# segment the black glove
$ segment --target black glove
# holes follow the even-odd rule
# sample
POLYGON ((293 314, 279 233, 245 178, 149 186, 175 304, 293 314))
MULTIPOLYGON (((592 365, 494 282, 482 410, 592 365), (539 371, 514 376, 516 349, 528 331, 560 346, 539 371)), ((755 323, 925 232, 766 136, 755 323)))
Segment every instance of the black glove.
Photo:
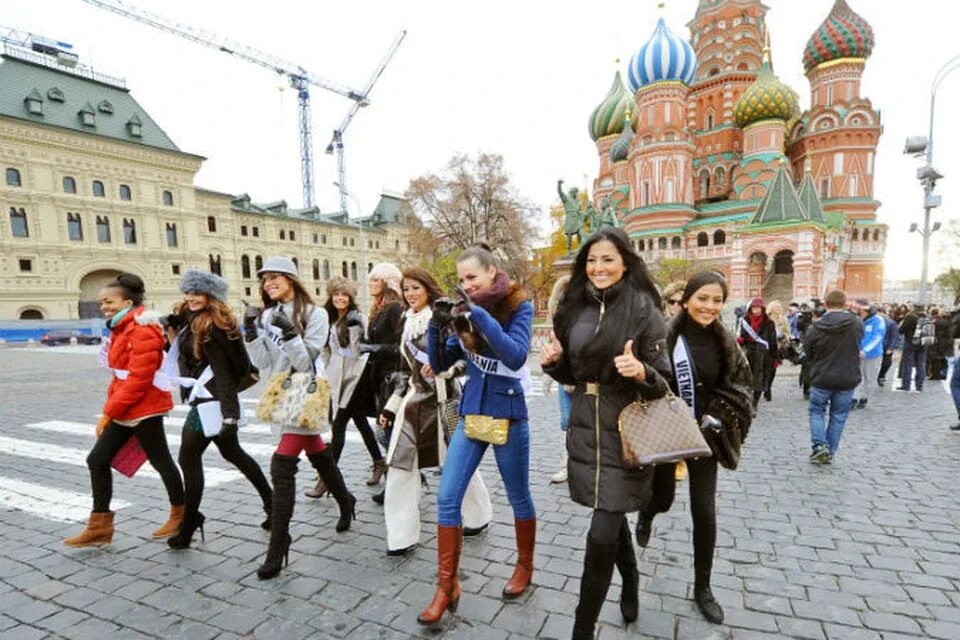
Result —
POLYGON ((373 344, 361 343, 358 347, 358 351, 361 355, 366 354, 375 354, 379 352, 383 349, 383 345, 377 344, 373 344))
POLYGON ((435 300, 432 306, 432 320, 438 327, 446 327, 453 319, 452 310, 456 303, 452 300, 448 298, 440 298, 435 300))
POLYGON ((461 286, 455 287, 455 291, 460 298, 459 302, 461 302, 466 306, 469 311, 474 311, 475 305, 468 294, 461 286))
POLYGON ((352 310, 346 315, 345 322, 348 327, 352 326, 363 327, 363 318, 359 311, 355 310, 352 310))
POLYGON ((251 305, 245 300, 243 302, 244 306, 243 321, 244 337, 247 342, 253 341, 258 336, 256 325, 256 321, 259 316, 260 310, 259 308, 251 305))
POLYGON ((271 324, 276 327, 281 331, 281 336, 284 341, 289 341, 297 336, 296 328, 292 320, 278 307, 276 312, 271 315, 271 324))

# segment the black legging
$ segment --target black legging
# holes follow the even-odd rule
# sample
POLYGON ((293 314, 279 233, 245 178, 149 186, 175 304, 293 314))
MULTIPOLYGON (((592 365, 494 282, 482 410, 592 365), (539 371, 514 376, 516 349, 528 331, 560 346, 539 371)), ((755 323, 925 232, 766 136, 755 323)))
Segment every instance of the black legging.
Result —
POLYGON ((183 426, 178 461, 183 472, 186 495, 186 512, 193 513, 198 512, 204 489, 204 477, 202 461, 203 454, 211 442, 216 445, 224 459, 234 465, 250 482, 260 495, 265 507, 272 505, 272 490, 262 470, 257 463, 242 447, 239 442, 237 425, 224 425, 219 434, 210 439, 197 430, 183 426))
POLYGON ((352 419, 362 437, 371 459, 375 461, 384 459, 373 431, 366 416, 355 407, 360 402, 355 402, 356 395, 349 401, 347 407, 339 409, 331 426, 332 434, 331 448, 334 459, 339 462, 344 445, 347 424, 352 419))
POLYGON ((90 471, 93 496, 93 512, 109 512, 112 495, 112 474, 111 461, 131 436, 135 436, 147 456, 150 463, 160 475, 166 489, 171 505, 179 506, 184 504, 184 489, 179 470, 174 462, 168 447, 163 426, 163 416, 154 416, 142 420, 137 426, 132 427, 122 426, 112 421, 97 440, 86 461, 90 471))
MULTIPOLYGON (((690 500, 693 528, 694 562, 697 582, 707 581, 705 586, 709 586, 709 579, 712 569, 717 530, 716 507, 717 463, 714 457, 686 461, 689 474, 690 500)), ((673 503, 676 485, 675 474, 675 465, 671 464, 656 465, 654 472, 653 497, 647 517, 668 511, 673 503)))

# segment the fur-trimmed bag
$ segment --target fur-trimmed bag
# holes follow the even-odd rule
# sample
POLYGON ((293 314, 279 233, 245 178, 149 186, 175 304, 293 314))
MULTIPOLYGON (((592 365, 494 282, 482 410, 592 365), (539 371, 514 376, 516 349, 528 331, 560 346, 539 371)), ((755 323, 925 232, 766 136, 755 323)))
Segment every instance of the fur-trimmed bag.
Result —
POLYGON ((331 396, 330 385, 326 378, 314 373, 291 372, 275 374, 269 381, 266 389, 260 398, 256 411, 258 419, 280 426, 320 431, 329 426, 329 412, 331 396))

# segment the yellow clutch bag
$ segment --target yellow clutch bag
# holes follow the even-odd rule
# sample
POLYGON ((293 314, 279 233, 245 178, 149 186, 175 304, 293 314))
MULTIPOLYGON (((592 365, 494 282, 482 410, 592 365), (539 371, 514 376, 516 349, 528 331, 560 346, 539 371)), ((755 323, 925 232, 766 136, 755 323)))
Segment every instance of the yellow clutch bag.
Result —
POLYGON ((464 435, 468 438, 496 445, 502 445, 507 442, 509 430, 510 420, 503 418, 494 418, 482 415, 466 415, 464 418, 464 435))

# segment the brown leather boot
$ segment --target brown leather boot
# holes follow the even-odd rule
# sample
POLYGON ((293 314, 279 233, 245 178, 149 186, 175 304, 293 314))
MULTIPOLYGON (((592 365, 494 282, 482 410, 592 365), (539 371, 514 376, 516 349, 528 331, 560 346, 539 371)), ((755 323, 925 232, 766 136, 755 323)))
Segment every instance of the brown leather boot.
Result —
POLYGON ((510 599, 518 597, 523 594, 531 582, 533 571, 533 560, 535 544, 536 518, 525 520, 515 520, 515 531, 517 547, 517 563, 513 573, 503 590, 503 597, 510 599))
POLYGON ((455 612, 458 606, 461 593, 458 573, 462 542, 462 526, 453 527, 438 525, 437 530, 438 552, 438 585, 434 597, 426 609, 419 614, 418 623, 425 625, 432 625, 440 621, 445 611, 455 612))
POLYGON ((312 489, 306 491, 305 494, 307 497, 314 498, 319 498, 324 496, 328 491, 322 478, 318 478, 316 483, 312 489))
POLYGON ((114 512, 91 512, 89 518, 87 526, 81 533, 75 536, 64 540, 65 545, 73 547, 100 546, 108 544, 112 541, 112 536, 114 532, 114 512))
POLYGON ((385 474, 387 467, 385 460, 381 458, 382 459, 375 460, 371 471, 371 475, 365 483, 369 486, 373 486, 379 484, 381 477, 385 474))
POLYGON ((161 527, 152 533, 152 537, 156 539, 167 538, 177 534, 183 520, 185 509, 185 505, 171 505, 169 518, 161 527))

